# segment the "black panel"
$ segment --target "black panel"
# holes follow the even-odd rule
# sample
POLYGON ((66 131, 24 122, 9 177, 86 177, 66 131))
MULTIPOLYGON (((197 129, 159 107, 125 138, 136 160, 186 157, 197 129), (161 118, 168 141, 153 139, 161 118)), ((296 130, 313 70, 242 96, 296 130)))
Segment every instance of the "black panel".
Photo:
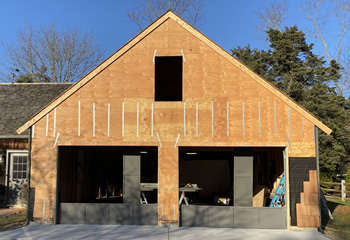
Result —
POLYGON ((140 167, 141 161, 140 163, 141 157, 138 155, 124 155, 123 158, 123 201, 124 203, 135 204, 140 204, 140 181, 141 165, 140 167))
POLYGON ((157 204, 147 204, 139 205, 125 204, 121 204, 77 203, 61 203, 60 206, 60 224, 107 224, 130 225, 158 225, 158 208, 157 204))
POLYGON ((181 205, 181 226, 192 227, 205 227, 228 228, 257 228, 262 229, 266 228, 273 229, 286 229, 286 208, 254 207, 209 206, 189 205, 181 205))
POLYGON ((35 200, 35 188, 30 188, 28 208, 28 217, 29 221, 32 221, 33 219, 34 204, 35 200))
POLYGON ((155 101, 182 101, 182 57, 156 57, 155 60, 155 101))
POLYGON ((251 207, 253 204, 253 153, 252 148, 236 148, 234 154, 234 206, 244 206, 251 207))
POLYGON ((309 181, 309 170, 316 170, 316 158, 304 158, 290 157, 289 160, 289 169, 290 175, 289 173, 290 179, 289 183, 290 193, 290 206, 291 226, 297 226, 296 209, 296 204, 300 202, 300 193, 303 192, 303 181, 309 181))

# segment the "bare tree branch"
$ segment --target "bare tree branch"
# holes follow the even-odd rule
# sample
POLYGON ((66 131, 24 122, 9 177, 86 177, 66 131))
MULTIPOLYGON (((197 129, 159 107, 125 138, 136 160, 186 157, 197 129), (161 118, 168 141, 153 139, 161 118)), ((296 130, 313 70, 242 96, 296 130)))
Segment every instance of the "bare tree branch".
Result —
POLYGON ((139 0, 137 2, 137 7, 132 10, 128 12, 128 17, 132 22, 136 23, 140 31, 147 25, 151 23, 159 17, 165 12, 170 9, 176 14, 183 18, 187 21, 194 26, 199 27, 203 20, 202 7, 203 9, 203 0, 143 0, 145 1, 139 0))
POLYGON ((257 29, 258 33, 262 35, 265 40, 267 40, 267 36, 266 31, 270 29, 273 29, 281 31, 281 25, 284 20, 285 15, 287 10, 286 0, 282 1, 276 1, 272 2, 269 4, 264 5, 263 8, 255 13, 257 15, 258 19, 257 29))
MULTIPOLYGON (((7 68, 7 72, 4 77, 15 76, 19 74, 26 75, 30 74, 34 82, 46 81, 57 82, 72 82, 77 80, 84 76, 94 67, 99 63, 104 53, 99 46, 91 33, 82 34, 76 29, 58 30, 55 23, 50 23, 35 31, 28 23, 18 30, 17 39, 16 43, 9 43, 5 45, 7 68)), ((16 80, 12 77, 11 81, 16 80)))
MULTIPOLYGON (((342 47, 343 45, 343 41, 346 35, 347 31, 350 12, 350 2, 346 0, 333 0, 333 2, 325 0, 309 0, 301 7, 301 11, 305 14, 305 16, 309 19, 313 25, 315 32, 314 36, 320 39, 322 43, 324 49, 324 53, 330 63, 334 59, 338 63, 344 67, 344 63, 341 60, 341 56, 345 52, 342 47), (332 55, 332 51, 329 50, 327 43, 327 41, 324 36, 327 34, 322 29, 323 25, 328 19, 330 15, 328 14, 320 16, 321 11, 326 2, 330 4, 330 3, 334 3, 334 9, 327 9, 328 13, 338 14, 338 21, 340 21, 342 26, 342 30, 337 41, 337 46, 336 51, 333 52, 333 58, 332 55)), ((345 79, 348 77, 344 76, 344 72, 345 73, 343 70, 343 76, 341 80, 344 83, 342 84, 333 79, 333 83, 340 95, 344 95, 344 91, 348 91, 350 89, 347 86, 345 79)), ((334 38, 332 40, 334 43, 334 38)))

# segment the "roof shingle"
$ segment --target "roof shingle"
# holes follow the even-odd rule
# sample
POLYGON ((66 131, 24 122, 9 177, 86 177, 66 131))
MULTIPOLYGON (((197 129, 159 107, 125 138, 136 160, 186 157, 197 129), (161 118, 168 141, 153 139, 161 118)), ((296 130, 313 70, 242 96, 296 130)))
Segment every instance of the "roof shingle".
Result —
MULTIPOLYGON (((57 97, 59 95, 72 85, 71 83, 43 83, 21 84, 0 84, 0 137, 13 136, 19 136, 15 130, 21 126, 35 114, 57 97)), ((20 135, 28 135, 28 129, 20 135)))

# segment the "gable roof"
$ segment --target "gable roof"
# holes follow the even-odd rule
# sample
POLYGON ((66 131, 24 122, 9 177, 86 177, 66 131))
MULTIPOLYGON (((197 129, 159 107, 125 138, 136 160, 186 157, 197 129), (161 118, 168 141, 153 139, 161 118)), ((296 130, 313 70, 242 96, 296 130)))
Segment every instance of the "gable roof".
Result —
POLYGON ((280 99, 315 125, 326 133, 329 134, 333 131, 325 125, 312 114, 274 86, 273 84, 264 79, 242 63, 199 31, 169 10, 151 24, 127 43, 80 80, 70 88, 63 94, 55 99, 52 103, 48 105, 39 112, 16 131, 20 134, 38 121, 49 112, 87 83, 98 74, 119 58, 125 53, 139 42, 163 23, 169 19, 173 20, 180 25, 215 51, 231 63, 237 67, 260 84, 280 99))
POLYGON ((16 132, 16 129, 24 124, 31 117, 54 99, 73 84, 34 83, 29 84, 23 83, 19 84, 13 83, 9 84, 0 84, 0 138, 10 138, 27 137, 29 131, 24 131, 20 137, 16 132))

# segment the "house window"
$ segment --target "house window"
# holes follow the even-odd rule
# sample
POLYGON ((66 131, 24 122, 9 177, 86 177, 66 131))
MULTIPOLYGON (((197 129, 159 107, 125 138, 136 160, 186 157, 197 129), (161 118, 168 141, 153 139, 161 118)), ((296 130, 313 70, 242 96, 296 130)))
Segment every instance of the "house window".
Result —
POLYGON ((155 57, 155 101, 182 101, 182 80, 183 76, 182 72, 182 57, 171 57, 165 56, 167 57, 155 57))
POLYGON ((19 180, 28 178, 27 177, 27 156, 23 154, 13 155, 13 175, 12 179, 15 180, 19 180))

